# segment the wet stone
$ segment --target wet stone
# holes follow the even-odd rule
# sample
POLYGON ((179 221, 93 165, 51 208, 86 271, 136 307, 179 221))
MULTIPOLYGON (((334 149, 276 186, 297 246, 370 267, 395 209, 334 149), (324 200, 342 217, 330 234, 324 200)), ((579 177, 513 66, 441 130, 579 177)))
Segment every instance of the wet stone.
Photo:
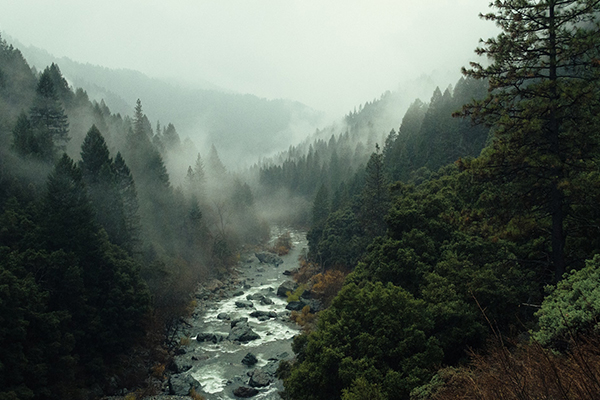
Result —
POLYGON ((262 301, 265 297, 263 294, 259 293, 253 293, 255 294, 250 294, 246 296, 246 299, 249 300, 262 301))
POLYGON ((249 385, 253 387, 264 387, 269 385, 273 380, 274 379, 270 376, 264 371, 260 369, 255 369, 257 370, 254 370, 249 381, 249 385))
POLYGON ((250 328, 247 322, 240 322, 235 325, 231 330, 230 334, 227 339, 233 342, 248 343, 247 342, 255 340, 260 339, 260 335, 259 335, 250 328))
POLYGON ((219 313, 217 317, 217 319, 222 320, 230 320, 230 318, 229 314, 225 313, 219 313))
POLYGON ((270 298, 264 297, 264 298, 260 300, 260 304, 263 305, 272 305, 275 303, 270 298))
POLYGON ((251 366, 255 365, 258 361, 258 360, 255 355, 250 352, 246 354, 242 360, 241 363, 247 366, 251 366))
POLYGON ((194 378, 190 375, 184 374, 179 374, 175 375, 172 375, 169 380, 169 390, 170 394, 180 396, 187 396, 192 388, 199 390, 201 386, 199 382, 194 378))
POLYGON ((247 398, 252 397, 258 394, 259 393, 257 389, 250 387, 241 386, 241 387, 236 388, 233 392, 234 396, 243 398, 247 398))
POLYGON ((241 308, 253 308, 254 304, 250 301, 246 300, 240 300, 235 302, 236 307, 241 308))
POLYGON ((248 322, 248 317, 240 317, 232 320, 230 325, 232 329, 233 328, 239 323, 246 322, 248 322))

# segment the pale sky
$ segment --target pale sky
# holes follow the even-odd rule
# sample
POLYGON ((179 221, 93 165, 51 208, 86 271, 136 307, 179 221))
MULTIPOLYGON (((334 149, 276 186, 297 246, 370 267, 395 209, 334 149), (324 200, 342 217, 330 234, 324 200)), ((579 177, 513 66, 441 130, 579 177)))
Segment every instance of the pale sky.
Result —
POLYGON ((479 40, 497 34, 493 23, 480 20, 477 14, 489 11, 487 0, 159 0, 0 0, 0 30, 25 44, 42 48, 56 56, 108 67, 134 69, 154 77, 174 77, 183 81, 206 81, 235 92, 254 94, 266 98, 286 98, 300 101, 316 109, 341 115, 360 104, 378 97, 387 90, 396 90, 399 84, 436 70, 455 71, 458 80, 460 67, 477 58, 473 52, 479 40))

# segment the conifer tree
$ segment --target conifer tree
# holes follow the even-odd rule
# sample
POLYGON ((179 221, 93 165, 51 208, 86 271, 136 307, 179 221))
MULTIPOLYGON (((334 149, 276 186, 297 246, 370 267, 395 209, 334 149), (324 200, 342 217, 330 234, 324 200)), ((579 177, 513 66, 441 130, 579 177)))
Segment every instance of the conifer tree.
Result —
POLYGON ((127 226, 123 201, 119 188, 114 164, 112 160, 107 146, 101 133, 94 125, 88 132, 82 145, 80 165, 90 198, 96 213, 96 220, 106 231, 111 242, 120 246, 130 251, 132 240, 127 226))
POLYGON ((385 232, 385 223, 384 218, 387 213, 389 206, 388 182, 384 172, 383 156, 378 145, 376 145, 376 151, 371 156, 366 167, 365 185, 361 196, 362 200, 361 215, 361 219, 367 233, 372 237, 383 235, 385 232))
POLYGON ((30 109, 30 120, 35 133, 40 158, 50 161, 54 161, 66 148, 66 144, 69 140, 68 119, 56 91, 53 79, 53 73, 50 68, 46 68, 40 77, 36 90, 36 95, 33 105, 30 109))
POLYGON ((600 56, 600 2, 591 0, 497 0, 491 5, 497 12, 481 15, 484 19, 496 22, 502 31, 496 38, 488 39, 475 53, 487 56, 491 61, 489 66, 471 62, 471 69, 463 69, 463 74, 479 79, 489 79, 488 97, 465 106, 461 114, 494 127, 494 141, 486 156, 484 168, 497 182, 510 184, 513 203, 519 203, 525 208, 538 214, 538 220, 547 216, 550 220, 548 228, 551 251, 550 258, 556 280, 560 280, 568 265, 565 247, 568 234, 566 223, 574 211, 574 204, 581 201, 577 194, 577 181, 586 172, 596 168, 591 161, 598 153, 600 125, 597 116, 600 112, 598 60, 600 56))
POLYGON ((213 179, 221 179, 225 177, 227 172, 226 168, 222 162, 219 156, 216 148, 214 144, 212 144, 210 152, 208 157, 208 161, 207 168, 208 166, 208 171, 213 179))
POLYGON ((34 132, 29 119, 25 113, 21 113, 18 118, 12 132, 13 134, 13 149, 19 154, 23 156, 39 154, 40 151, 38 143, 34 135, 34 132))
POLYGON ((136 186, 130 170, 119 152, 115 157, 114 163, 115 177, 119 193, 122 201, 126 232, 130 242, 124 249, 134 253, 139 246, 141 226, 140 224, 139 207, 136 186))

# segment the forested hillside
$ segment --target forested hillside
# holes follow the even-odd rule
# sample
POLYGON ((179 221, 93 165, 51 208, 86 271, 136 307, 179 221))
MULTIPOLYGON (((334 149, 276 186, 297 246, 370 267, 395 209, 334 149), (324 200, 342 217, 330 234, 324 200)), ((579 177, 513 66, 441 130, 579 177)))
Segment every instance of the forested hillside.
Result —
MULTIPOLYGON (((273 157, 263 158, 243 173, 228 172, 216 146, 201 148, 186 172, 175 177, 167 165, 196 146, 178 135, 177 121, 160 123, 146 113, 137 95, 131 116, 112 112, 104 101, 91 101, 85 90, 72 88, 54 62, 39 72, 28 65, 21 52, 0 39, 0 399, 93 398, 130 388, 157 388, 171 356, 178 347, 181 319, 194 308, 193 291, 207 277, 231 277, 239 263, 241 245, 257 246, 270 236, 268 221, 307 229, 308 251, 297 250, 300 268, 284 271, 298 282, 280 286, 295 310, 275 317, 295 322, 304 330, 293 339, 293 353, 269 360, 269 369, 280 359, 277 375, 283 382, 282 398, 292 400, 596 399, 600 390, 600 166, 600 2, 583 0, 495 1, 484 18, 499 25, 500 35, 482 42, 476 53, 488 57, 485 63, 472 63, 455 85, 433 91, 430 99, 414 99, 404 116, 398 114, 401 93, 388 92, 273 157)), ((288 251, 292 244, 289 232, 276 243, 288 251)), ((206 334, 220 346, 215 332, 206 334)))
POLYGON ((167 361, 169 347, 176 345, 178 320, 187 312, 197 282, 204 277, 225 274, 236 260, 236 248, 242 243, 258 243, 268 235, 268 227, 257 215, 249 186, 226 171, 214 146, 189 167, 183 186, 173 186, 163 158, 175 155, 183 145, 173 123, 153 128, 138 99, 133 116, 113 115, 104 102, 91 102, 84 90, 70 88, 55 63, 38 73, 31 69, 19 51, 0 39, 0 320, 0 398, 84 398, 142 384, 151 368, 167 361))
MULTIPOLYGON (((264 166, 260 176, 264 184, 284 187, 313 199, 312 224, 308 235, 310 251, 295 279, 303 283, 304 297, 315 296, 332 304, 312 322, 308 307, 298 319, 307 330, 294 340, 295 361, 281 364, 279 372, 285 383, 284 399, 523 399, 594 399, 598 392, 598 320, 597 292, 599 217, 597 203, 600 193, 599 169, 600 95, 597 63, 600 56, 599 6, 596 1, 526 2, 493 2, 493 12, 483 17, 498 24, 503 33, 482 43, 478 53, 490 57, 489 65, 473 63, 453 90, 436 91, 429 103, 414 102, 397 131, 393 130, 366 160, 363 153, 348 146, 348 134, 334 135, 328 143, 315 142, 306 154, 295 154, 292 148, 283 162, 264 166), (323 298, 323 293, 341 288, 337 295, 323 298)), ((349 120, 361 120, 360 112, 349 120)))
MULTIPOLYGON (((78 63, 67 58, 57 58, 40 49, 32 47, 22 47, 14 40, 30 64, 40 70, 53 63, 60 65, 62 72, 72 86, 83 88, 92 99, 110 104, 112 112, 127 115, 132 114, 137 97, 143 100, 145 110, 152 118, 165 124, 169 121, 176 123, 183 140, 188 137, 201 148, 214 144, 221 152, 225 164, 241 169, 258 158, 268 156, 286 147, 314 129, 322 117, 320 113, 301 103, 282 99, 269 100, 249 94, 234 93, 211 85, 187 85, 174 81, 151 78, 137 71, 108 69, 100 66, 78 63)), ((182 163, 168 163, 173 171, 182 169, 182 163)), ((195 154, 181 153, 178 158, 194 159, 195 154)))

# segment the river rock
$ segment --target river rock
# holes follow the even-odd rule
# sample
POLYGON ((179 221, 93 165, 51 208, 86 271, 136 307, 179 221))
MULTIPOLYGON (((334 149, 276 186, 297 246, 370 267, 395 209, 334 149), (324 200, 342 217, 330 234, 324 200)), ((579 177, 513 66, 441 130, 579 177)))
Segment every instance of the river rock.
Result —
MULTIPOLYGON (((259 310, 255 311, 249 314, 251 317, 258 318, 265 317, 268 319, 272 317, 272 315, 270 311, 266 311, 259 310)), ((275 317, 277 316, 275 312, 275 317)))
POLYGON ((258 394, 259 393, 257 389, 250 387, 241 386, 241 387, 236 388, 233 392, 234 396, 243 398, 247 398, 252 397, 258 394))
POLYGON ((307 304, 303 301, 292 301, 287 304, 286 309, 293 311, 301 311, 307 304))
POLYGON ((244 294, 244 291, 240 289, 237 289, 239 290, 235 290, 232 294, 232 297, 236 297, 241 296, 244 294))
POLYGON ((254 293, 246 296, 246 299, 249 300, 262 301, 265 297, 263 294, 259 293, 254 293))
POLYGON ((296 274, 298 272, 298 268, 296 268, 292 270, 287 270, 283 271, 283 275, 291 276, 292 275, 296 274))
POLYGON ((310 307, 310 311, 311 313, 315 313, 320 311, 324 309, 323 305, 320 300, 314 299, 302 299, 303 302, 310 307))
POLYGON ((297 289, 298 285, 298 284, 292 281, 285 281, 278 287, 277 292, 277 296, 282 297, 287 297, 287 292, 293 292, 297 289))
POLYGON ((239 300, 235 302, 236 307, 241 308, 253 308, 254 306, 254 305, 251 301, 245 300, 239 300))
POLYGON ((280 257, 273 253, 266 252, 263 252, 259 253, 255 253, 255 255, 261 263, 272 264, 277 267, 279 265, 283 263, 283 261, 280 257))
POLYGON ((172 375, 169 380, 169 391, 171 395, 183 396, 187 396, 192 388, 199 390, 201 386, 199 382, 194 378, 190 375, 186 374, 179 374, 175 375, 172 375))
POLYGON ((217 317, 217 319, 222 320, 230 320, 230 318, 229 314, 225 313, 219 313, 217 317))
POLYGON ((231 341, 235 341, 239 342, 244 343, 258 339, 260 339, 260 335, 259 335, 251 329, 247 322, 239 322, 232 328, 229 335, 227 339, 231 341))
POLYGON ((199 342, 206 342, 211 341, 216 344, 224 340, 224 337, 218 334, 212 333, 199 333, 195 339, 199 342))
POLYGON ((191 369, 192 365, 190 361, 183 358, 176 358, 178 357, 174 358, 169 367, 171 371, 172 371, 177 374, 179 374, 187 371, 191 369))
POLYGON ((250 352, 249 351, 244 357, 241 362, 243 364, 250 367, 251 366, 255 365, 258 361, 257 357, 253 354, 250 352))
POLYGON ((248 317, 240 317, 233 319, 231 322, 230 327, 233 328, 239 323, 246 322, 248 322, 248 317))
POLYGON ((273 378, 276 376, 276 373, 278 369, 279 365, 279 360, 270 360, 261 370, 269 376, 273 378))
POLYGON ((274 303, 272 299, 265 297, 264 297, 260 300, 260 304, 263 305, 273 305, 274 303))
POLYGON ((264 371, 260 369, 257 369, 252 372, 249 382, 250 387, 264 387, 269 385, 273 380, 274 379, 270 376, 264 371))

